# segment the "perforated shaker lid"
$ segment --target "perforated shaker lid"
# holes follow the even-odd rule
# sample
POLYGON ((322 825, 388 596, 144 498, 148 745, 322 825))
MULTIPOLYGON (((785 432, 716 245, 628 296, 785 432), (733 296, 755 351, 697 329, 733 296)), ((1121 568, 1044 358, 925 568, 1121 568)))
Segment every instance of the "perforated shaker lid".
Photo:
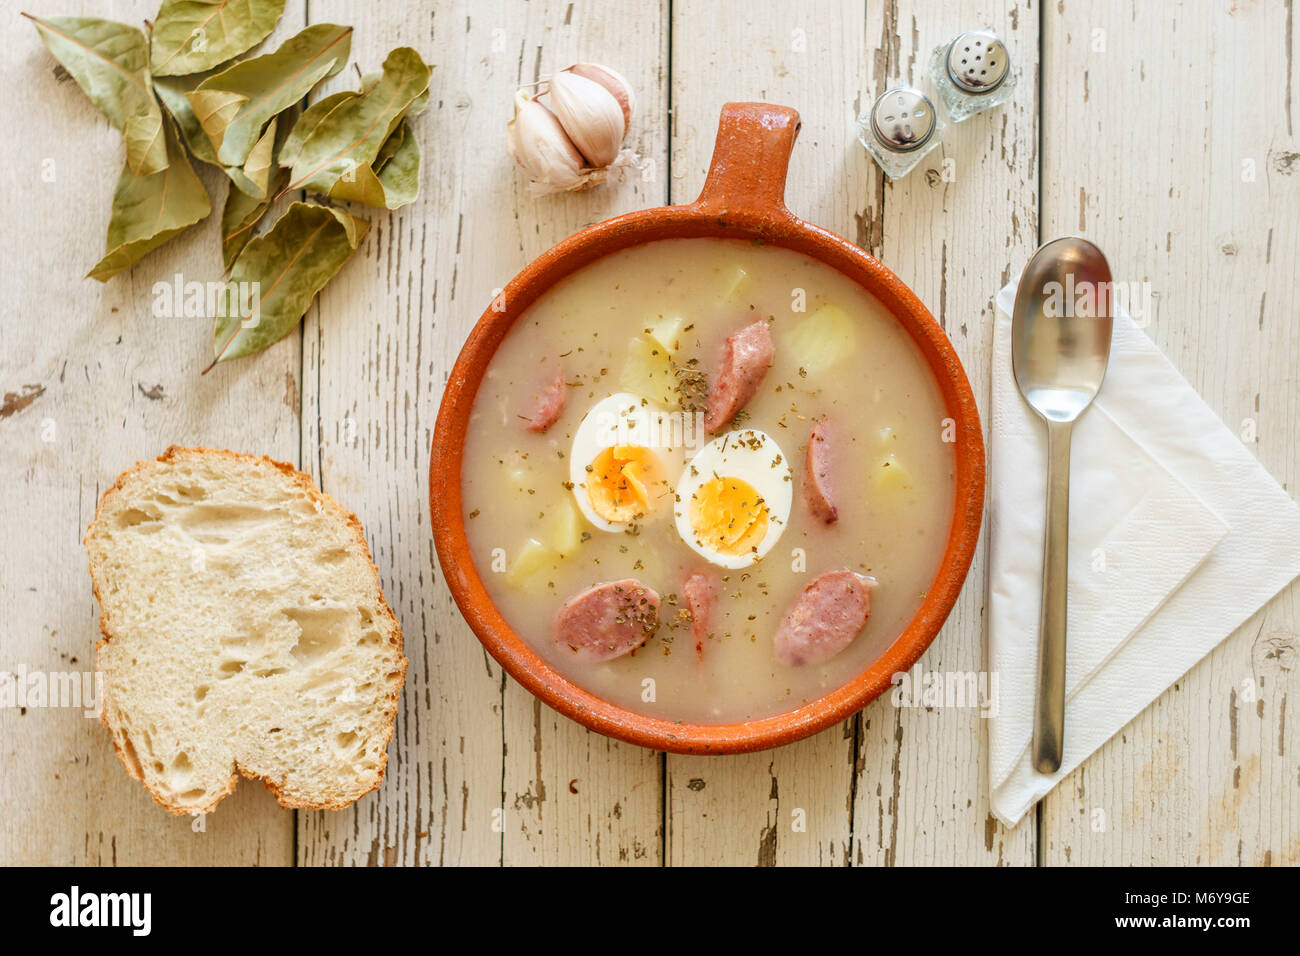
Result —
POLYGON ((955 38, 949 46, 947 61, 947 71, 950 78, 958 88, 968 93, 979 94, 989 93, 1001 85, 1009 71, 1009 59, 1005 45, 992 30, 978 30, 964 33, 955 38))
POLYGON ((871 111, 871 121, 873 133, 882 144, 895 151, 908 152, 924 146, 930 139, 935 129, 936 121, 935 110, 930 100, 920 91, 911 87, 896 87, 886 91, 876 100, 871 111))

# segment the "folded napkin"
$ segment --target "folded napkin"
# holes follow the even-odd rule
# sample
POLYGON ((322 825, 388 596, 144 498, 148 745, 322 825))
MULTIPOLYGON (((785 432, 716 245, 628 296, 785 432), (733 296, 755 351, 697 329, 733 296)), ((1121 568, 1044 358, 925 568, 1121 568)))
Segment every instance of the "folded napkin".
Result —
POLYGON ((1034 771, 1029 753, 1035 697, 1046 478, 1046 426, 1022 399, 1011 373, 1011 313, 1017 288, 1013 282, 998 293, 993 351, 989 589, 989 671, 998 676, 998 702, 989 721, 991 806, 996 817, 1009 826, 1300 572, 1300 509, 1124 311, 1117 309, 1108 370, 1099 396, 1074 427, 1072 444, 1065 738, 1062 767, 1052 776, 1034 771))

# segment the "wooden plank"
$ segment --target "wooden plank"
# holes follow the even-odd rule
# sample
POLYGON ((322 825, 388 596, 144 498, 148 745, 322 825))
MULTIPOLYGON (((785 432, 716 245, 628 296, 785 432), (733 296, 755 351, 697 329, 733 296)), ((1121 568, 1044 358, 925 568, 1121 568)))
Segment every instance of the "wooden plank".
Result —
MULTIPOLYGON (((746 3, 743 17, 728 5, 678 0, 673 3, 672 61, 673 119, 671 200, 675 203, 692 201, 702 186, 712 152, 719 111, 727 100, 764 100, 798 108, 803 125, 790 165, 786 202, 794 212, 841 235, 863 237, 863 199, 874 193, 875 171, 857 158, 853 134, 855 100, 869 71, 871 39, 864 36, 863 8, 842 3, 798 9, 772 0, 746 3)), ((668 862, 674 865, 753 864, 845 864, 851 843, 850 789, 853 771, 854 723, 850 721, 808 739, 771 752, 729 758, 668 756, 668 862)))
MULTIPOLYGON (((496 863, 502 842, 492 813, 501 806, 500 668, 483 653, 458 614, 436 568, 428 519, 427 470, 431 434, 441 389, 470 317, 457 276, 458 253, 474 249, 474 237, 461 235, 457 213, 470 211, 466 196, 479 192, 486 175, 464 78, 481 67, 473 36, 466 43, 464 11, 438 15, 418 5, 357 5, 316 0, 310 7, 311 21, 353 24, 352 58, 364 73, 378 69, 390 48, 412 44, 435 69, 429 110, 414 122, 424 148, 420 200, 394 214, 358 206, 351 211, 371 220, 371 230, 354 259, 320 296, 305 325, 304 367, 316 370, 303 384, 303 456, 316 459, 323 486, 357 511, 365 525, 387 598, 402 624, 409 669, 383 787, 348 810, 299 814, 300 864, 441 864, 496 863)), ((356 86, 356 72, 351 67, 324 90, 356 86)))
MULTIPOLYGON (((1294 495, 1300 462, 1300 395, 1294 380, 1300 349, 1293 311, 1300 287, 1294 266, 1300 243, 1300 192, 1297 188, 1297 75, 1294 69, 1291 2, 1273 1, 1219 6, 1060 3, 1045 9, 1043 235, 1079 232, 1105 249, 1117 280, 1151 282, 1155 305, 1146 331, 1228 425, 1248 438, 1263 464, 1294 495)), ((1072 775, 1044 803, 1045 862, 1092 865, 1294 864, 1300 860, 1300 811, 1295 772, 1297 721, 1286 721, 1288 695, 1297 692, 1295 657, 1300 639, 1300 592, 1294 584, 1252 618, 1072 775)))
MULTIPOLYGON (((465 264, 466 320, 476 319, 494 292, 528 262, 556 242, 590 224, 632 210, 667 202, 667 18, 665 5, 645 0, 622 4, 617 14, 607 5, 548 2, 504 6, 490 16, 490 26, 504 30, 506 50, 491 57, 491 82, 483 82, 475 97, 475 111, 484 132, 493 177, 487 195, 474 197, 491 251, 465 264), (531 196, 522 177, 514 173, 502 149, 505 125, 511 115, 510 98, 516 85, 533 83, 556 70, 584 60, 605 63, 624 75, 635 91, 636 110, 628 142, 650 166, 622 183, 573 195, 538 198, 531 196)), ((602 737, 555 713, 510 679, 504 693, 506 827, 502 858, 507 865, 659 864, 662 856, 662 760, 655 752, 602 737)), ((475 20, 485 17, 475 5, 475 20)))
MULTIPOLYGON (((386 784, 379 798, 344 815, 303 815, 302 862, 482 863, 544 859, 551 863, 658 858, 661 789, 658 762, 651 753, 615 745, 552 713, 504 678, 461 619, 435 568, 425 493, 431 433, 445 378, 465 336, 497 289, 528 261, 577 228, 629 209, 662 202, 662 183, 631 181, 621 188, 539 199, 530 196, 504 150, 514 88, 598 50, 636 83, 646 116, 663 115, 662 83, 657 72, 663 31, 653 15, 633 30, 608 17, 593 20, 566 4, 459 4, 444 12, 412 7, 377 7, 359 17, 348 3, 313 4, 312 19, 357 23, 353 52, 371 70, 396 43, 414 42, 436 66, 431 107, 416 126, 426 147, 422 199, 392 216, 374 214, 375 227, 357 261, 325 293, 308 326, 307 365, 320 367, 319 380, 307 383, 304 402, 305 442, 319 448, 325 485, 367 513, 386 590, 402 618, 412 664, 386 784), (355 428, 356 442, 339 440, 355 428)), ((651 125, 638 128, 636 146, 662 162, 664 131, 651 125)))
MULTIPOLYGON (((948 333, 964 365, 984 417, 986 442, 988 434, 993 295, 1037 247, 1037 8, 1024 2, 935 4, 902 13, 890 7, 868 15, 868 32, 878 50, 864 102, 901 80, 931 91, 928 71, 931 51, 963 31, 991 25, 1006 42, 1019 80, 1012 102, 945 128, 941 145, 903 180, 885 183, 862 212, 873 251, 919 295, 948 333)), ((943 708, 895 707, 884 697, 862 712, 855 807, 854 863, 912 865, 920 863, 1025 865, 1034 862, 1035 836, 1032 815, 1009 832, 989 814, 986 728, 979 707, 943 708)), ((986 533, 960 598, 941 633, 910 673, 977 674, 984 669, 986 533)), ((870 162, 864 154, 855 154, 856 163, 870 162)))
MULTIPOLYGON (((215 207, 210 218, 104 285, 80 278, 99 257, 123 153, 120 138, 45 49, 34 29, 24 22, 0 54, 5 74, 20 78, 6 98, 6 114, 28 132, 12 141, 4 175, 8 226, 3 235, 4 300, 17 306, 6 311, 0 355, 0 390, 7 394, 0 424, 6 450, 0 469, 8 500, 1 520, 0 595, 7 610, 0 638, 0 669, 57 672, 91 670, 99 620, 80 540, 103 490, 135 460, 155 457, 170 443, 227 447, 297 462, 299 347, 296 335, 257 359, 232 363, 200 378, 213 353, 209 320, 154 316, 154 282, 221 279, 219 222, 226 181, 218 172, 203 174, 215 207)), ((0 787, 5 812, 0 827, 4 863, 81 864, 291 864, 294 821, 259 784, 245 781, 195 833, 191 820, 164 813, 123 770, 102 727, 77 708, 0 709, 6 768, 0 787)), ((28 8, 37 16, 94 15, 137 24, 156 13, 156 1, 34 0, 28 8)), ((283 38, 302 26, 304 3, 293 0, 276 34, 283 38)))

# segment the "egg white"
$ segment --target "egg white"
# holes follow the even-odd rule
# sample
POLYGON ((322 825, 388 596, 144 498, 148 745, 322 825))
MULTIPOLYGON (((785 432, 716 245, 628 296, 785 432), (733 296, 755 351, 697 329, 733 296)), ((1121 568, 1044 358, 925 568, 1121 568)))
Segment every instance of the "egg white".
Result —
POLYGON ((675 493, 674 513, 679 536, 691 549, 716 566, 731 569, 747 568, 762 558, 775 546, 788 522, 793 497, 793 477, 788 460, 775 440, 765 432, 755 429, 738 429, 722 434, 701 449, 685 467, 675 493), (690 508, 693 497, 703 485, 715 477, 740 479, 751 485, 763 500, 767 508, 768 524, 763 538, 755 550, 736 555, 728 555, 717 551, 698 539, 690 520, 690 508))
MULTIPOLYGON (((680 424, 675 431, 670 423, 675 413, 648 402, 638 396, 625 392, 612 395, 598 402, 589 409, 575 432, 570 453, 570 481, 575 501, 584 518, 597 528, 610 532, 623 532, 634 522, 609 521, 594 510, 586 486, 587 468, 604 450, 617 444, 628 444, 650 449, 659 460, 666 486, 661 491, 670 491, 683 466, 684 453, 679 444, 674 448, 673 440, 681 435, 680 424)), ((649 520, 656 514, 667 511, 670 496, 666 493, 660 505, 643 520, 649 520)))

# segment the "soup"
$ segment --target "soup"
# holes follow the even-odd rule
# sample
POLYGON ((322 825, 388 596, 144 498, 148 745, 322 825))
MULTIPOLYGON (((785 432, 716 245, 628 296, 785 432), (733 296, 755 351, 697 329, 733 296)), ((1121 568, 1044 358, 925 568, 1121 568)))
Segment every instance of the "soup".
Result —
POLYGON ((637 246, 600 259, 549 289, 516 321, 487 368, 474 403, 461 466, 465 520, 471 554, 491 598, 513 630, 556 670, 587 691, 629 710, 687 723, 732 723, 788 711, 847 683, 884 652, 916 613, 939 566, 953 515, 955 427, 915 342, 873 296, 831 267, 794 251, 736 240, 672 239, 637 246))

